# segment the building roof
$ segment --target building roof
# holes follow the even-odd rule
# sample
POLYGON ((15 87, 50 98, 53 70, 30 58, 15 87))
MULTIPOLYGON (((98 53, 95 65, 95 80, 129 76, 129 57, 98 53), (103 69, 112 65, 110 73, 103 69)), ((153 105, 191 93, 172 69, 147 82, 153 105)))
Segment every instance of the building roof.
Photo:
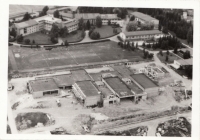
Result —
POLYGON ((75 82, 80 81, 82 81, 91 80, 89 76, 86 72, 85 70, 72 70, 71 73, 73 78, 75 82))
POLYGON ((111 88, 118 94, 119 98, 134 96, 134 94, 132 93, 130 88, 118 77, 107 77, 109 78, 104 78, 104 79, 111 88))
POLYGON ((99 92, 92 82, 88 80, 89 81, 82 81, 76 82, 76 83, 81 90, 86 96, 87 97, 91 96, 95 96, 99 94, 99 92))
POLYGON ((33 26, 38 24, 36 21, 31 19, 31 20, 26 21, 19 23, 15 23, 15 26, 20 29, 23 28, 33 26))
POLYGON ((96 19, 97 16, 101 16, 100 15, 99 13, 78 13, 80 14, 75 14, 75 18, 80 19, 80 18, 87 19, 96 19))
POLYGON ((131 36, 144 35, 151 35, 158 34, 162 34, 162 32, 158 30, 145 30, 143 31, 135 31, 129 32, 125 32, 123 33, 127 36, 131 36))
POLYGON ((180 65, 193 65, 193 58, 189 58, 191 59, 183 59, 175 60, 173 61, 178 61, 176 62, 180 63, 180 65))
POLYGON ((151 79, 144 74, 142 73, 138 74, 135 74, 131 75, 132 78, 145 89, 148 88, 158 87, 151 79))
POLYGON ((64 16, 62 17, 73 18, 73 13, 69 13, 61 12, 60 15, 64 16))
POLYGON ((143 19, 141 20, 147 21, 158 20, 146 14, 144 14, 140 12, 132 12, 131 15, 133 15, 138 18, 143 19))
POLYGON ((62 20, 58 18, 56 18, 50 15, 47 15, 33 19, 36 20, 38 22, 42 20, 44 20, 54 22, 61 22, 62 20))
POLYGON ((191 56, 193 56, 193 49, 189 48, 181 48, 180 50, 179 48, 179 52, 181 50, 184 52, 189 51, 191 56))
POLYGON ((125 80, 123 80, 129 88, 137 94, 139 94, 143 92, 143 90, 136 84, 132 81, 131 77, 127 78, 123 78, 125 80), (126 80, 125 79, 131 80, 131 82, 126 82, 126 80), (130 78, 131 79, 129 79, 129 78, 130 78))
POLYGON ((32 86, 33 92, 45 91, 48 91, 58 89, 58 87, 54 80, 55 79, 46 79, 44 80, 35 80, 29 81, 31 88, 32 86))
POLYGON ((101 15, 101 19, 119 19, 119 17, 117 17, 117 14, 101 14, 100 17, 101 15))
POLYGON ((125 66, 121 66, 117 65, 119 66, 115 65, 117 66, 112 66, 112 68, 118 72, 124 77, 128 77, 132 74, 134 73, 132 72, 125 66))
POLYGON ((69 27, 73 26, 78 24, 78 21, 74 20, 76 21, 72 21, 64 23, 64 26, 69 27))
POLYGON ((57 84, 59 86, 63 86, 61 85, 68 86, 72 86, 75 82, 71 74, 66 74, 62 75, 59 75, 53 76, 53 78, 57 84))

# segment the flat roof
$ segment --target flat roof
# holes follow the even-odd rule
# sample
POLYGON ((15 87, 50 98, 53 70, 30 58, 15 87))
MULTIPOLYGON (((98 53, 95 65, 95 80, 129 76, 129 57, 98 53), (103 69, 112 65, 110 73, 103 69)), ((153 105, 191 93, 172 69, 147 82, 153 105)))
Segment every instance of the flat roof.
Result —
POLYGON ((131 91, 131 89, 129 89, 127 85, 118 77, 107 77, 109 78, 104 78, 104 79, 111 88, 117 93, 120 98, 131 96, 135 96, 134 95, 131 91))
POLYGON ((54 80, 55 79, 44 79, 42 80, 33 80, 29 81, 30 85, 32 88, 34 92, 43 91, 49 91, 53 90, 58 89, 58 87, 54 80))
POLYGON ((78 86, 86 96, 86 97, 99 95, 99 92, 92 82, 88 80, 89 81, 79 81, 75 83, 78 85, 78 86))
POLYGON ((62 85, 67 86, 72 86, 75 82, 71 74, 66 74, 62 75, 59 75, 53 76, 53 78, 57 84, 57 85, 62 86, 62 85))
POLYGON ((15 23, 15 26, 20 29, 23 28, 35 25, 39 24, 34 20, 32 19, 30 20, 18 23, 15 23))
POLYGON ((158 30, 145 30, 143 31, 136 31, 126 32, 128 31, 122 32, 127 36, 131 36, 144 35, 151 35, 158 34, 162 34, 162 32, 158 30))
POLYGON ((185 59, 173 60, 176 61, 182 65, 193 65, 193 58, 189 58, 191 59, 185 59))
POLYGON ((138 74, 134 74, 130 76, 139 84, 144 88, 146 89, 147 88, 158 87, 151 79, 144 74, 142 73, 138 74))
POLYGON ((125 66, 118 65, 116 66, 112 66, 112 68, 118 72, 124 77, 128 77, 132 74, 134 73, 132 72, 125 66))
POLYGON ((131 78, 130 77, 131 83, 129 83, 125 84, 137 94, 139 94, 143 92, 143 91, 138 85, 133 82, 131 78))
POLYGON ((99 16, 103 19, 119 19, 119 17, 117 17, 117 14, 102 14, 99 16))
POLYGON ((140 12, 132 12, 131 15, 135 15, 134 16, 146 21, 147 21, 158 20, 146 14, 144 14, 140 12))
POLYGON ((73 78, 75 82, 78 81, 82 81, 91 80, 89 76, 85 70, 79 69, 81 70, 72 70, 71 73, 73 78))

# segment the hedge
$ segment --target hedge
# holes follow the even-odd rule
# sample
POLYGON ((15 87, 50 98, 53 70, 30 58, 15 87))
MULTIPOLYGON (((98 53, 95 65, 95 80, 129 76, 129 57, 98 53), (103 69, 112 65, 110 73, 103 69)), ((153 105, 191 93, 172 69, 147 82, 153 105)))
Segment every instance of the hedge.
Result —
POLYGON ((110 39, 105 39, 103 40, 99 40, 91 42, 83 42, 75 44, 70 44, 69 42, 69 45, 74 45, 85 44, 89 44, 94 43, 103 42, 110 41, 110 39))

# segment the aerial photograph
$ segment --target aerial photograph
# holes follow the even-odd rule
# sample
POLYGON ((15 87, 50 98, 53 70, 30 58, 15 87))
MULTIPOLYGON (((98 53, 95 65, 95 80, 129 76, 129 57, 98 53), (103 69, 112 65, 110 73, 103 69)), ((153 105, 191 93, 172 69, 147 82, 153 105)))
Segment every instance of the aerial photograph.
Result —
POLYGON ((44 5, 9 5, 8 38, 8 71, 7 104, 8 108, 7 119, 7 134, 32 134, 65 135, 128 136, 181 137, 191 137, 192 92, 193 50, 193 9, 150 8, 118 7, 104 7, 44 5))

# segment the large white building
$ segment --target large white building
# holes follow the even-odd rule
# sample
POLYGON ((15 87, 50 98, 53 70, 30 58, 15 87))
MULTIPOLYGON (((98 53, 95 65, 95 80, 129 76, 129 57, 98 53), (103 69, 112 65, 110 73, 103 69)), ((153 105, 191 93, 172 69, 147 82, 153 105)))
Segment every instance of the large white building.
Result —
POLYGON ((23 36, 31 34, 39 31, 44 29, 48 31, 50 31, 52 27, 53 24, 56 23, 61 23, 62 21, 61 19, 55 18, 54 17, 50 15, 45 15, 47 16, 44 16, 37 18, 26 21, 20 23, 16 23, 15 22, 14 27, 16 30, 18 35, 23 35, 23 36))
POLYGON ((122 32, 120 33, 120 37, 121 37, 123 41, 129 41, 144 40, 148 40, 153 39, 157 36, 161 36, 162 34, 162 32, 158 30, 146 30, 144 31, 136 31, 126 32, 122 32))

